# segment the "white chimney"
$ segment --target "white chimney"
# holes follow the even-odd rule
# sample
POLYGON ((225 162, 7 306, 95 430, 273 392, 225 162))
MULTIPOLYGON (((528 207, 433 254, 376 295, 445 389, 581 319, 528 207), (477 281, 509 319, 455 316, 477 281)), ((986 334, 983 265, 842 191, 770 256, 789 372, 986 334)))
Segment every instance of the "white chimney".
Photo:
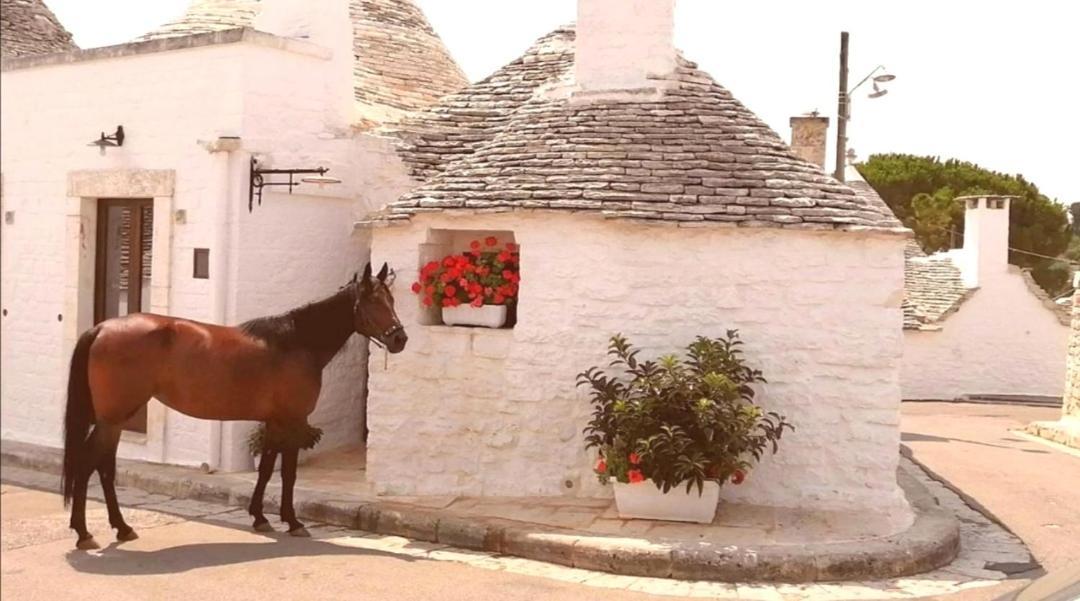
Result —
POLYGON ((656 87, 656 83, 649 80, 648 75, 666 75, 674 71, 677 65, 673 40, 675 0, 579 0, 576 33, 575 75, 577 88, 583 92, 631 90, 656 87))
POLYGON ((313 8, 310 0, 261 0, 259 12, 253 22, 253 28, 282 37, 296 39, 320 46, 331 51, 332 55, 327 64, 324 86, 327 100, 324 106, 325 124, 332 129, 346 129, 353 120, 353 113, 355 109, 353 76, 354 62, 354 30, 349 0, 319 0, 317 9, 313 8))
POLYGON ((962 273, 965 286, 976 287, 997 276, 1006 273, 1008 264, 1009 216, 1011 197, 1005 196, 967 196, 956 199, 965 203, 965 216, 962 273))
POLYGON ((825 169, 827 136, 829 121, 828 117, 820 116, 816 110, 805 115, 790 117, 791 135, 791 148, 798 157, 823 169, 825 169))

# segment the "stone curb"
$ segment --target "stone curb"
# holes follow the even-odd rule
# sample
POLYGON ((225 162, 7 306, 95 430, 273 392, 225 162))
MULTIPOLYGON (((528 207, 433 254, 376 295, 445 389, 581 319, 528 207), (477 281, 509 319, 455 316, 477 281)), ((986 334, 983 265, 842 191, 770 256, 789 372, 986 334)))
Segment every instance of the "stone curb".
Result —
MULTIPOLYGON (((315 491, 296 489, 296 509, 300 518, 348 528, 543 561, 573 567, 625 575, 733 582, 798 582, 885 579, 927 572, 950 563, 960 551, 959 524, 916 479, 901 471, 898 477, 916 515, 913 526, 900 534, 868 541, 801 545, 719 546, 709 543, 661 543, 638 539, 598 536, 578 531, 553 529, 504 519, 466 517, 437 510, 384 501, 345 500, 315 491)), ((119 459, 117 467, 117 485, 173 497, 246 507, 250 500, 250 484, 181 467, 119 459)), ((4 440, 0 444, 0 464, 59 475, 62 454, 56 449, 4 440)), ((267 491, 266 511, 278 512, 278 496, 267 491)))

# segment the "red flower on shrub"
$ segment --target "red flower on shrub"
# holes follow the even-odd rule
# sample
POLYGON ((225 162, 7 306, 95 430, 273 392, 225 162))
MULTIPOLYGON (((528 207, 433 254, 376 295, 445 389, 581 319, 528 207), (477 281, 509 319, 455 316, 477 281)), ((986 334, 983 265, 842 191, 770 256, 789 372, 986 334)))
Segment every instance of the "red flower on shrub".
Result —
POLYGON ((453 285, 448 285, 444 287, 443 293, 448 297, 452 297, 456 295, 457 290, 453 285))
POLYGON ((476 296, 472 302, 471 301, 470 305, 477 308, 482 307, 484 303, 482 302, 484 301, 483 297, 477 296, 476 296))
POLYGON ((645 479, 641 471, 636 469, 634 470, 629 470, 627 473, 628 478, 630 483, 636 483, 643 482, 645 479))
POLYGON ((419 282, 414 282, 411 287, 412 292, 418 294, 420 293, 423 287, 422 286, 419 282))
POLYGON ((481 248, 481 244, 479 240, 475 240, 470 243, 470 245, 471 249, 475 250, 479 250, 481 248))
POLYGON ((607 469, 607 465, 603 458, 597 460, 594 470, 598 473, 606 473, 607 469))
POLYGON ((428 307, 432 306, 433 302, 433 300, 430 296, 425 296, 427 297, 424 297, 422 303, 423 301, 424 306, 428 307))
POLYGON ((488 247, 492 247, 496 246, 498 242, 496 237, 494 236, 487 236, 489 237, 485 238, 485 243, 488 247))
POLYGON ((638 454, 636 453, 630 453, 628 459, 630 463, 631 464, 637 466, 640 462, 640 458, 638 454))
POLYGON ((510 251, 516 251, 518 247, 517 246, 516 244, 512 242, 508 242, 506 245, 506 249, 510 251))
POLYGON ((737 469, 732 473, 731 480, 732 484, 737 485, 741 484, 745 478, 745 473, 742 469, 737 469))

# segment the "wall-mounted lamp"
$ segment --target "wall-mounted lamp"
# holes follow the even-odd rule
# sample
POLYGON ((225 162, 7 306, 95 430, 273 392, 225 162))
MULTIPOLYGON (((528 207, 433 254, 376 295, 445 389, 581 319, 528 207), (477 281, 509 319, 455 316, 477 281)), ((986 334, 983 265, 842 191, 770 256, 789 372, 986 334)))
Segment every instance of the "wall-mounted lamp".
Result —
POLYGON ((101 132, 100 137, 87 145, 92 146, 97 146, 104 152, 105 147, 117 147, 122 146, 125 138, 124 130, 122 125, 116 127, 115 133, 107 136, 104 132, 101 132))
POLYGON ((256 158, 252 157, 250 162, 249 201, 249 213, 253 210, 254 201, 256 196, 261 207, 262 192, 263 186, 287 186, 290 194, 293 188, 301 183, 312 183, 320 186, 341 183, 341 179, 325 176, 329 169, 324 167, 320 167, 313 169, 260 169, 256 158), (288 182, 264 182, 263 175, 280 174, 289 175, 288 182), (294 175, 303 175, 309 175, 294 182, 294 175))

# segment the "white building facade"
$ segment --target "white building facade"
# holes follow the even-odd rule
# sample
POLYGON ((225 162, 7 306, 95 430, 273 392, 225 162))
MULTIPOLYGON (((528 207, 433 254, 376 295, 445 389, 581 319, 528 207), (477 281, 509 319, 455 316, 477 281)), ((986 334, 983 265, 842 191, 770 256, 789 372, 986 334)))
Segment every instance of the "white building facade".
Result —
POLYGON ((957 199, 965 205, 964 247, 926 257, 917 252, 907 260, 907 299, 904 336, 903 395, 906 400, 944 400, 992 395, 1062 397, 1065 379, 1065 365, 1062 359, 1066 354, 1069 333, 1067 309, 1054 304, 1027 273, 1008 263, 1010 197, 980 196, 957 199))
MULTIPOLYGON (((400 23, 424 18, 410 2, 373 3, 392 14, 404 5, 409 14, 379 31, 379 16, 343 0, 312 14, 304 2, 270 1, 237 3, 251 27, 194 33, 177 30, 125 45, 57 54, 5 58, 2 73, 2 301, 2 438, 53 446, 60 445, 69 357, 78 335, 102 317, 139 310, 227 324, 284 311, 336 292, 368 260, 368 240, 351 227, 357 216, 388 202, 412 187, 408 174, 386 140, 369 134, 371 126, 405 109, 378 100, 389 91, 358 71, 374 67, 354 52, 358 36, 392 38, 400 23), (248 210, 253 157, 263 169, 328 168, 338 185, 264 188, 262 202, 248 210), (123 145, 98 148, 87 144, 123 125, 123 145)), ((125 432, 119 452, 123 457, 228 470, 251 468, 245 440, 251 424, 194 420, 151 401, 144 419, 125 432)), ((325 373, 323 393, 311 423, 326 430, 320 450, 363 442, 366 344, 355 337, 325 373)), ((449 90, 422 87, 424 66, 411 64, 426 51, 446 53, 435 35, 423 27, 428 48, 402 48, 398 62, 391 48, 380 60, 418 74, 405 85, 435 98, 449 90)), ((466 83, 447 55, 431 62, 448 67, 446 79, 466 83)), ((281 182, 285 176, 266 175, 265 182, 281 182)))
POLYGON ((711 78, 675 53, 670 36, 674 2, 580 1, 577 29, 560 29, 541 39, 520 59, 402 125, 402 157, 424 184, 361 224, 372 229, 372 252, 399 267, 399 314, 411 336, 408 352, 372 360, 369 384, 368 476, 377 491, 388 494, 543 495, 609 495, 596 480, 582 434, 590 409, 586 392, 575 387, 575 374, 606 361, 608 337, 620 332, 644 349, 644 356, 678 351, 698 335, 717 336, 738 328, 750 363, 765 372, 760 404, 786 415, 797 428, 742 486, 722 489, 724 500, 766 505, 882 512, 898 530, 910 523, 911 513, 897 485, 904 247, 909 235, 880 200, 868 200, 796 156, 782 140, 711 78), (450 327, 406 289, 425 262, 468 249, 468 240, 489 235, 520 247, 521 284, 515 326, 499 329, 450 327))

